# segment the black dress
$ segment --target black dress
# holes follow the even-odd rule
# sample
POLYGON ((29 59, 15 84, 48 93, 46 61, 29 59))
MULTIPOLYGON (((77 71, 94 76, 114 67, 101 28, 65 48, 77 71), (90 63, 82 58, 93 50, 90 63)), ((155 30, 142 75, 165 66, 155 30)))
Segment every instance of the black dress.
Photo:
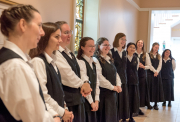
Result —
MULTIPOLYGON (((148 105, 150 105, 150 101, 149 90, 147 82, 147 71, 142 68, 139 68, 138 71, 139 83, 139 87, 140 101, 140 107, 150 106, 148 105)), ((143 61, 143 54, 141 54, 139 58, 140 63, 141 63, 145 66, 146 57, 143 61)), ((137 53, 136 55, 138 56, 137 53)))
MULTIPOLYGON (((116 92, 105 88, 100 87, 100 99, 99 108, 97 112, 97 114, 98 122, 118 122, 117 117, 117 96, 116 92)), ((102 68, 102 75, 114 86, 116 86, 116 69, 113 63, 112 64, 111 60, 109 64, 106 60, 105 63, 102 63, 98 57, 97 58, 99 61, 102 68)))
POLYGON ((117 50, 116 52, 114 49, 115 48, 111 49, 113 60, 114 58, 114 63, 121 80, 122 86, 121 84, 122 92, 117 94, 117 98, 118 112, 118 120, 123 119, 128 119, 130 114, 129 107, 129 97, 127 83, 127 73, 126 75, 127 62, 126 51, 123 51, 122 54, 122 59, 119 55, 117 50))
MULTIPOLYGON (((93 62, 92 64, 93 66, 93 70, 87 61, 82 57, 81 56, 81 60, 83 60, 85 62, 87 71, 87 76, 89 77, 89 81, 91 82, 90 86, 91 85, 92 90, 91 94, 93 99, 93 102, 95 102, 96 86, 97 81, 96 66, 93 62)), ((87 122, 97 122, 97 118, 96 111, 92 111, 91 112, 92 108, 89 102, 85 99, 85 104, 84 102, 85 107, 86 121, 87 122)))
POLYGON ((165 63, 163 59, 162 62, 162 68, 161 73, 162 77, 162 81, 164 93, 164 97, 165 101, 174 101, 174 74, 172 64, 172 60, 173 59, 169 60, 165 63))
POLYGON ((134 55, 133 56, 131 63, 128 58, 127 61, 127 80, 128 88, 129 96, 129 100, 130 112, 133 113, 138 113, 139 111, 139 102, 140 104, 139 98, 140 100, 139 95, 139 91, 138 82, 139 84, 138 77, 138 73, 137 68, 138 62, 137 57, 138 56, 134 55))
MULTIPOLYGON (((161 77, 161 73, 160 71, 157 77, 154 77, 154 72, 153 72, 149 70, 147 72, 148 83, 150 96, 150 102, 163 102, 164 100, 164 95, 162 81, 161 77)), ((156 58, 151 58, 150 53, 149 55, 151 62, 152 66, 156 69, 157 69, 159 64, 159 60, 156 56, 156 58)))

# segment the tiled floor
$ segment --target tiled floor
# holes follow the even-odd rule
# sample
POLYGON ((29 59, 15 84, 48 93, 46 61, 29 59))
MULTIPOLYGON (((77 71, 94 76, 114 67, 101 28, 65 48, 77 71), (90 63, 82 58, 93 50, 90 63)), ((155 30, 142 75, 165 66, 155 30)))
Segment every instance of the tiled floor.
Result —
MULTIPOLYGON (((136 122, 180 122, 180 84, 179 79, 180 81, 180 75, 178 78, 178 74, 177 74, 175 80, 174 91, 175 89, 175 101, 172 102, 172 107, 167 107, 169 106, 164 107, 162 106, 162 102, 158 103, 159 110, 149 110, 145 107, 141 108, 142 110, 145 114, 146 115, 135 117, 134 118, 136 122)), ((150 104, 153 105, 153 103, 150 104)), ((177 73, 179 72, 175 72, 177 73)))

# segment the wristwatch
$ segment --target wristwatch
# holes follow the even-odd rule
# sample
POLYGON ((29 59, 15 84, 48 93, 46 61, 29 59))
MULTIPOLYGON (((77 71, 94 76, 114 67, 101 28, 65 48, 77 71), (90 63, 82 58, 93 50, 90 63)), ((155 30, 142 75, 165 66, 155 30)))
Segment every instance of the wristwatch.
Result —
POLYGON ((58 115, 54 115, 56 116, 53 116, 53 118, 59 117, 60 119, 62 118, 58 115))
POLYGON ((84 83, 88 83, 91 84, 91 82, 89 81, 84 81, 84 83))

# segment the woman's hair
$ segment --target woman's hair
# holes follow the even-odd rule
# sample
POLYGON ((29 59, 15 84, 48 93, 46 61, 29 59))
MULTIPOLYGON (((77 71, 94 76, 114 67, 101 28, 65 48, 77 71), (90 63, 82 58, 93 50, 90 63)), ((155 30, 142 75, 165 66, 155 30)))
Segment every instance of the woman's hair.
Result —
MULTIPOLYGON (((94 56, 98 58, 99 58, 99 60, 103 63, 105 63, 106 62, 104 58, 101 57, 101 49, 100 51, 99 46, 105 41, 110 41, 108 39, 104 37, 101 37, 97 40, 96 45, 94 56)), ((112 62, 113 62, 113 59, 111 54, 110 53, 106 54, 109 56, 112 62)))
POLYGON ((81 46, 85 47, 87 41, 90 40, 94 40, 90 37, 83 37, 80 41, 80 45, 79 45, 77 58, 80 59, 83 53, 83 49, 82 51, 81 46))
POLYGON ((31 5, 27 5, 19 4, 20 5, 16 5, 11 7, 7 9, 4 9, 2 12, 2 14, 0 18, 1 27, 1 31, 3 35, 7 37, 9 36, 9 32, 13 31, 15 28, 15 27, 20 20, 21 19, 25 19, 25 21, 30 22, 34 17, 33 11, 34 12, 38 12, 39 14, 39 11, 32 6, 31 5))
POLYGON ((165 49, 162 54, 162 60, 164 57, 164 55, 167 50, 171 51, 170 52, 169 58, 172 59, 176 60, 172 57, 171 50, 169 49, 165 49))
MULTIPOLYGON (((143 53, 142 56, 143 54, 142 60, 145 61, 146 55, 145 51, 144 50, 144 42, 145 41, 141 40, 143 43, 143 47, 142 48, 143 53)), ((137 40, 136 45, 136 50, 137 48, 137 44, 140 40, 137 40)))
POLYGON ((59 28, 60 30, 59 25, 56 24, 51 22, 46 22, 48 23, 44 23, 43 22, 42 27, 45 33, 45 36, 41 37, 41 38, 37 46, 37 48, 31 49, 29 53, 30 57, 33 58, 38 56, 44 52, 46 47, 47 47, 49 39, 50 39, 51 34, 55 32, 56 32, 59 28))
MULTIPOLYGON (((157 45, 159 46, 159 43, 155 42, 156 43, 153 43, 150 53, 150 57, 153 59, 154 58, 153 53, 153 47, 157 45)), ((160 61, 160 54, 157 52, 156 59, 157 57, 160 61)))
POLYGON ((61 32, 62 31, 62 27, 61 29, 62 25, 67 24, 69 24, 65 21, 57 21, 56 24, 58 24, 60 28, 61 32))
MULTIPOLYGON (((123 33, 117 33, 114 39, 113 46, 114 47, 119 47, 119 39, 125 36, 127 36, 123 33)), ((121 48, 125 49, 126 44, 121 48)))
POLYGON ((136 47, 135 43, 131 42, 130 41, 127 45, 126 51, 127 51, 127 54, 128 52, 127 49, 128 51, 128 48, 129 46, 134 45, 135 47, 136 49, 136 47))

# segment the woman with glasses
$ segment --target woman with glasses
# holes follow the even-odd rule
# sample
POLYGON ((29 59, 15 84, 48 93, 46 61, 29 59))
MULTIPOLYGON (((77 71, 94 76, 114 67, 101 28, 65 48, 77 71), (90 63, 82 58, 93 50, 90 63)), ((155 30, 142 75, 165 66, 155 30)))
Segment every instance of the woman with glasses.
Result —
POLYGON ((126 35, 123 33, 117 33, 114 40, 113 44, 113 48, 111 50, 112 56, 114 60, 114 64, 120 77, 122 83, 121 88, 122 86, 122 92, 118 94, 117 98, 118 102, 118 120, 121 120, 122 118, 122 122, 126 122, 126 118, 127 120, 129 117, 129 97, 127 85, 127 76, 126 72, 127 62, 127 57, 125 49, 124 51, 126 44, 126 35))
POLYGON ((81 64, 85 62, 81 62, 77 59, 76 59, 74 55, 67 47, 70 43, 71 33, 72 35, 72 33, 68 24, 64 21, 58 21, 60 22, 56 22, 60 27, 61 33, 61 37, 62 41, 60 44, 59 50, 55 54, 57 59, 56 63, 59 70, 61 74, 62 84, 63 84, 63 88, 65 95, 65 101, 67 106, 69 110, 73 112, 74 116, 74 122, 86 122, 85 115, 84 100, 83 95, 84 97, 91 93, 91 89, 92 90, 89 83, 90 83, 86 73, 86 69, 85 64, 83 65, 81 64))
POLYGON ((159 53, 158 54, 159 46, 159 45, 156 41, 154 44, 153 42, 152 48, 149 54, 149 59, 151 63, 150 68, 147 73, 148 81, 149 90, 150 96, 150 102, 154 102, 154 106, 153 106, 155 110, 158 110, 159 109, 157 103, 158 102, 164 102, 164 95, 162 82, 161 75, 161 71, 160 73, 162 66, 162 59, 159 53))
POLYGON ((90 85, 91 85, 92 90, 91 94, 86 97, 85 103, 86 121, 87 122, 97 122, 97 118, 96 111, 98 110, 99 106, 99 96, 100 92, 99 87, 99 83, 97 75, 96 62, 97 60, 91 56, 95 55, 94 54, 95 48, 94 40, 92 38, 88 37, 84 37, 80 40, 80 44, 79 46, 77 58, 80 60, 84 61, 86 65, 87 75, 88 76, 91 83, 90 85))
POLYGON ((110 47, 110 46, 109 42, 107 38, 102 37, 98 39, 96 43, 95 56, 96 57, 98 61, 97 61, 98 79, 100 83, 100 100, 99 109, 97 113, 98 121, 99 122, 116 122, 120 121, 117 119, 117 93, 121 92, 122 91, 121 86, 121 81, 113 62, 113 60, 111 54, 109 53, 110 47))
POLYGON ((130 117, 129 122, 135 122, 135 121, 132 116, 133 113, 138 113, 139 111, 139 90, 138 83, 139 85, 138 76, 139 60, 137 56, 135 55, 134 54, 136 49, 136 45, 134 43, 130 42, 129 44, 128 42, 127 49, 127 81, 128 87, 129 99, 130 113, 130 117))
POLYGON ((168 103, 169 101, 168 106, 171 107, 171 101, 174 101, 174 71, 176 67, 176 63, 174 58, 173 58, 171 54, 171 50, 167 49, 165 50, 164 51, 162 55, 162 67, 161 71, 162 79, 164 94, 164 98, 165 100, 162 105, 165 106, 166 106, 166 101, 168 101, 168 103))

